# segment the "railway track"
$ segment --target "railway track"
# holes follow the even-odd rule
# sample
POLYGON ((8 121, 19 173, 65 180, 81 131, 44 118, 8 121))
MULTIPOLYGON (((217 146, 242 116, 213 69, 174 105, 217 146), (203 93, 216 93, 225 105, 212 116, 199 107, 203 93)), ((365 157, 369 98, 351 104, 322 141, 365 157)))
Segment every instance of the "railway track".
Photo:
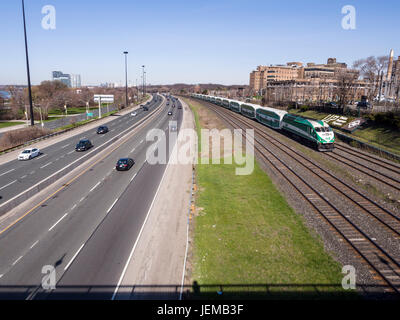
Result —
POLYGON ((387 185, 394 189, 400 191, 400 179, 394 177, 367 166, 359 162, 355 163, 350 159, 344 157, 336 153, 330 154, 328 153, 324 155, 330 158, 337 161, 368 176, 373 178, 379 182, 387 185))
MULTIPOLYGON (((279 157, 275 153, 268 145, 262 142, 259 138, 255 137, 254 148, 264 161, 272 165, 291 186, 296 189, 299 193, 319 214, 367 264, 374 275, 378 277, 387 287, 386 291, 395 292, 400 295, 400 265, 397 259, 387 251, 343 213, 333 202, 315 188, 297 173, 279 157)), ((316 175, 355 204, 388 229, 398 238, 400 234, 400 218, 379 205, 350 186, 341 181, 322 168, 272 137, 265 133, 265 126, 262 131, 253 120, 247 119, 232 112, 207 103, 207 105, 232 127, 245 129, 250 126, 263 138, 300 163, 308 170, 316 175)))
MULTIPOLYGON (((383 158, 377 157, 373 155, 367 153, 360 150, 357 150, 357 151, 346 145, 336 143, 335 148, 334 152, 339 155, 343 157, 342 153, 338 154, 335 150, 337 150, 341 151, 347 155, 348 155, 367 161, 371 163, 379 166, 396 174, 400 175, 400 164, 394 163, 396 162, 391 162, 383 158)), ((350 156, 347 159, 351 160, 350 156)))

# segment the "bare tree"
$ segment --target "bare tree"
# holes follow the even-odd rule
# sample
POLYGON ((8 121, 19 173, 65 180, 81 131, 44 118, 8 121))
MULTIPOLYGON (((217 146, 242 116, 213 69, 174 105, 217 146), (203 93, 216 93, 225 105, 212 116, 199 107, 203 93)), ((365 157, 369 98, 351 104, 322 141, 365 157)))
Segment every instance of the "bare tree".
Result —
POLYGON ((382 84, 382 77, 384 72, 387 68, 389 61, 389 56, 382 56, 376 57, 371 55, 370 57, 363 59, 358 60, 353 63, 353 68, 354 68, 360 71, 360 75, 362 76, 364 80, 368 81, 370 84, 370 88, 369 92, 368 97, 370 101, 374 99, 378 94, 379 91, 382 84))
POLYGON ((338 98, 338 103, 341 108, 342 108, 346 107, 349 102, 349 101, 354 100, 354 88, 356 79, 354 74, 348 73, 344 71, 338 73, 337 80, 338 80, 337 85, 335 89, 335 94, 338 98))
POLYGON ((11 97, 10 106, 11 106, 12 118, 17 119, 19 118, 20 114, 24 112, 25 110, 25 106, 27 102, 27 94, 24 89, 19 88, 12 86, 8 87, 11 97))

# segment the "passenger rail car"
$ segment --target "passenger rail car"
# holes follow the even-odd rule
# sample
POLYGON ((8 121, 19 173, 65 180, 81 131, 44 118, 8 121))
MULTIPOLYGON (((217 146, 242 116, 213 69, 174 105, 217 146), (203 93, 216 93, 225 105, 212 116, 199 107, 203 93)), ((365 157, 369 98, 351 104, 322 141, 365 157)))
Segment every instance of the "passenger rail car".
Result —
POLYGON ((205 95, 191 95, 194 97, 206 101, 208 101, 241 114, 246 117, 256 120, 262 124, 277 130, 281 130, 288 133, 305 142, 313 146, 319 151, 329 151, 333 150, 335 141, 334 131, 324 121, 307 119, 296 115, 290 114, 283 110, 267 107, 263 107, 254 104, 228 99, 205 95))

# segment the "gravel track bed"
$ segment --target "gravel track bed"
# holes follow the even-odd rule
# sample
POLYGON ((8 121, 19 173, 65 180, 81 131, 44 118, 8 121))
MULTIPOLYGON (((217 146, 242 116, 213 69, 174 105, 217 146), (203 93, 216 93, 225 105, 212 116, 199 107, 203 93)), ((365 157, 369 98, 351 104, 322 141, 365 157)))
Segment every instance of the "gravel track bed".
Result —
MULTIPOLYGON (((327 224, 323 218, 316 214, 315 209, 300 195, 298 191, 288 184, 285 178, 258 155, 257 157, 262 167, 273 180, 278 189, 286 195, 289 203, 296 211, 305 217, 306 224, 322 238, 325 248, 334 255, 337 260, 344 265, 353 265, 357 271, 357 283, 371 285, 381 283, 375 280, 368 267, 360 259, 351 247, 339 237, 332 227, 327 224), (300 197, 304 201, 298 201, 300 197)), ((371 238, 375 238, 377 243, 393 256, 400 257, 400 247, 399 237, 395 237, 392 233, 375 219, 368 215, 351 201, 329 186, 314 174, 284 152, 261 136, 256 131, 256 138, 274 154, 311 185, 316 189, 328 196, 329 199, 339 211, 344 212, 347 217, 371 238)), ((283 137, 284 136, 255 122, 247 125, 255 127, 260 126, 271 135, 270 131, 274 132, 274 138, 281 140, 278 136, 283 137)), ((377 292, 376 288, 371 290, 377 292)), ((292 142, 287 145, 293 145, 292 142)), ((381 287, 377 291, 381 291, 381 287)), ((362 192, 362 194, 369 195, 362 192)))

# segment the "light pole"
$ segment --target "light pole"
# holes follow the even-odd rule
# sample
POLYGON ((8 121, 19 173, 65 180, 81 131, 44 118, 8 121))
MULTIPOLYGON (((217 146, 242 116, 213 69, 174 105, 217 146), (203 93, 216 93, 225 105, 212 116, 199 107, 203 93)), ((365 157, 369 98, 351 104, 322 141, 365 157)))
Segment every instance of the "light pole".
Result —
POLYGON ((34 126, 34 120, 33 105, 32 100, 31 83, 30 76, 29 59, 28 52, 27 39, 26 26, 25 17, 24 0, 22 0, 23 21, 24 25, 24 32, 25 44, 26 60, 27 70, 28 90, 29 96, 30 112, 31 122, 31 126, 34 126))
POLYGON ((127 56, 128 52, 126 51, 123 52, 125 56, 125 71, 126 89, 125 87, 126 91, 126 104, 125 106, 127 109, 128 105, 128 88, 127 71, 127 56))
POLYGON ((144 78, 145 70, 144 72, 145 65, 142 65, 142 83, 143 81, 142 86, 143 92, 142 90, 143 94, 143 98, 145 94, 144 80, 145 82, 144 78))
POLYGON ((144 92, 146 96, 146 70, 144 73, 144 92))

